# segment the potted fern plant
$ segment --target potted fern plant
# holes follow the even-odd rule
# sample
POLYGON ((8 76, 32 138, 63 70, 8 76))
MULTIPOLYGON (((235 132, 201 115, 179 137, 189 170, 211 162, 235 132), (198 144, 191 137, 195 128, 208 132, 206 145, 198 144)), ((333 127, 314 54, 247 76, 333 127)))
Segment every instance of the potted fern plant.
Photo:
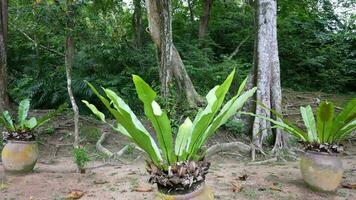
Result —
POLYGON ((334 106, 332 102, 322 101, 319 105, 316 112, 316 121, 312 109, 310 106, 300 107, 300 112, 306 128, 304 131, 282 117, 282 115, 271 110, 280 120, 275 120, 250 113, 245 113, 247 114, 262 118, 270 121, 277 127, 294 136, 300 139, 304 145, 306 150, 305 154, 301 156, 300 165, 301 174, 305 182, 314 189, 324 191, 334 191, 339 185, 341 181, 343 172, 342 160, 337 156, 342 150, 340 143, 347 137, 354 133, 356 129, 356 98, 354 98, 346 104, 346 105, 339 114, 334 114, 334 106))
POLYGON ((47 122, 59 112, 65 108, 65 104, 61 105, 57 110, 49 112, 44 116, 38 119, 34 117, 27 119, 28 113, 30 107, 30 103, 29 99, 25 99, 20 102, 18 110, 18 116, 15 124, 9 112, 5 110, 0 117, 0 124, 7 130, 3 132, 3 140, 5 144, 2 150, 2 160, 4 168, 6 172, 18 174, 21 173, 26 173, 32 171, 37 161, 38 155, 38 146, 36 142, 36 136, 34 130, 47 122))
MULTIPOLYGON (((133 75, 133 79, 139 99, 144 103, 144 113, 154 127, 158 144, 138 119, 127 104, 115 93, 109 89, 102 88, 106 96, 102 96, 89 82, 88 85, 98 97, 116 120, 117 124, 113 125, 109 124, 112 128, 125 135, 147 154, 146 158, 147 170, 150 175, 149 182, 157 185, 159 192, 156 199, 201 199, 208 200, 214 198, 212 192, 204 185, 205 177, 208 172, 210 164, 205 158, 205 152, 203 146, 209 137, 213 135, 216 130, 241 108, 248 98, 254 94, 256 88, 243 92, 246 81, 246 79, 240 86, 236 96, 233 97, 223 105, 224 98, 229 89, 235 73, 235 69, 221 85, 215 86, 206 96, 207 104, 206 108, 199 111, 193 122, 187 117, 174 135, 167 114, 159 105, 155 100, 157 96, 156 92, 142 79, 139 76, 133 75)), ((101 112, 92 104, 84 100, 83 101, 89 109, 102 121, 106 123, 105 115, 101 112)))

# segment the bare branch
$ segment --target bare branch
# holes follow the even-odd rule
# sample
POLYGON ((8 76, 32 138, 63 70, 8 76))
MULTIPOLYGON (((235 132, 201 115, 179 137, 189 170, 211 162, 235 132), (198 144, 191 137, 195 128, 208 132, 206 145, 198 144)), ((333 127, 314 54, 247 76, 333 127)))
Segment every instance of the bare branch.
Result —
POLYGON ((65 56, 64 53, 58 51, 45 46, 37 43, 36 41, 23 31, 22 30, 15 27, 16 30, 18 31, 23 35, 30 41, 34 43, 34 45, 39 47, 45 50, 58 55, 63 57, 65 56))

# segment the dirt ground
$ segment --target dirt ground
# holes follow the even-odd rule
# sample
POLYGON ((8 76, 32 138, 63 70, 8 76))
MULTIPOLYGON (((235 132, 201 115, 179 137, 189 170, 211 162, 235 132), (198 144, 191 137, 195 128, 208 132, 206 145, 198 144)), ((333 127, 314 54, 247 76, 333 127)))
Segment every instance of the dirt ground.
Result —
MULTIPOLYGON (((48 132, 40 137, 40 158, 33 173, 19 176, 6 175, 0 165, 0 200, 56 200, 67 199, 69 192, 77 189, 85 193, 80 200, 127 200, 153 199, 157 189, 147 182, 147 175, 143 158, 135 151, 130 152, 119 160, 108 159, 100 153, 95 151, 95 142, 99 133, 110 132, 109 136, 104 145, 114 152, 125 146, 128 142, 125 138, 110 131, 109 128, 91 121, 82 120, 82 132, 86 132, 83 143, 87 145, 92 160, 89 164, 86 175, 75 173, 76 169, 71 153, 71 138, 69 132, 73 125, 70 119, 70 115, 62 115, 50 125, 48 132)), ((356 198, 356 190, 341 187, 334 193, 323 193, 312 191, 304 184, 299 171, 298 160, 285 162, 281 161, 262 164, 252 164, 248 155, 241 155, 237 152, 227 152, 213 156, 210 160, 212 164, 207 179, 207 184, 214 192, 216 200, 249 199, 286 199, 314 200, 331 199, 335 200, 342 199, 352 200, 356 198)), ((345 144, 347 154, 342 157, 345 171, 342 183, 356 184, 356 143, 350 141, 345 144)), ((289 111, 293 118, 295 109, 295 102, 308 104, 315 101, 314 95, 304 93, 289 95, 287 90, 285 97, 285 110, 289 111)), ((236 140, 236 138, 224 132, 221 132, 208 143, 210 144, 227 141, 236 140)), ((342 97, 337 99, 342 102, 348 97, 342 97)), ((239 137, 238 141, 249 142, 239 137)), ((265 160, 270 158, 258 158, 265 160)))

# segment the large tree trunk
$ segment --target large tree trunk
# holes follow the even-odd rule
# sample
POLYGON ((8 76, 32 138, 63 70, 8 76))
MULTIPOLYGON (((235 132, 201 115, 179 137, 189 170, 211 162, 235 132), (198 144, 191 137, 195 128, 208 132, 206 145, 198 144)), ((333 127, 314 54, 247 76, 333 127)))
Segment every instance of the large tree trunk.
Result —
MULTIPOLYGON (((189 105, 192 107, 196 107, 196 106, 201 104, 203 101, 201 97, 196 91, 187 72, 186 71, 182 60, 178 52, 173 43, 170 45, 164 45, 166 50, 162 51, 160 48, 161 53, 167 53, 171 48, 171 71, 172 75, 175 79, 179 88, 184 91, 189 105)), ((161 48, 161 44, 162 40, 161 37, 167 34, 167 30, 164 30, 165 33, 162 33, 163 29, 162 28, 162 24, 166 21, 171 23, 171 18, 168 20, 163 16, 170 16, 171 14, 167 15, 167 10, 163 10, 158 7, 158 3, 165 0, 146 0, 146 5, 148 14, 148 18, 150 34, 153 40, 157 47, 161 48)), ((169 25, 164 25, 165 28, 171 27, 171 24, 169 25)), ((167 40, 167 37, 162 39, 167 40)), ((169 35, 173 35, 170 32, 169 35)), ((168 67, 166 70, 170 70, 168 67)))
POLYGON ((0 110, 1 112, 7 108, 9 104, 9 102, 7 92, 7 52, 6 47, 7 37, 8 17, 8 7, 7 0, 2 0, 0 1, 1 5, 0 22, 1 22, 0 31, 0 110))
MULTIPOLYGON (((261 102, 267 107, 275 110, 280 113, 282 113, 281 105, 282 101, 280 78, 280 71, 277 38, 277 7, 276 0, 256 0, 256 22, 257 30, 255 42, 255 51, 253 68, 251 72, 248 87, 257 86, 257 90, 254 103, 250 104, 250 109, 259 115, 267 117, 274 117, 271 112, 259 106, 256 102, 261 102)), ((262 150, 262 145, 264 140, 268 134, 272 134, 270 128, 271 126, 269 122, 260 118, 250 118, 250 122, 248 126, 252 128, 252 141, 254 145, 252 156, 254 160, 255 148, 256 148, 262 150)), ((274 150, 286 147, 287 145, 287 139, 281 131, 277 129, 274 133, 276 137, 274 150)))
POLYGON ((204 38, 207 32, 208 25, 211 11, 212 3, 213 5, 213 0, 204 0, 203 13, 203 14, 200 18, 199 34, 199 38, 201 39, 204 38))
POLYGON ((172 66, 172 47, 173 43, 172 36, 172 32, 171 9, 171 0, 156 0, 157 7, 160 12, 160 17, 161 15, 160 22, 160 45, 159 47, 161 56, 160 57, 160 68, 159 73, 161 85, 161 93, 163 98, 167 101, 169 94, 169 84, 171 80, 172 66))
POLYGON ((132 21, 133 20, 134 35, 134 39, 136 48, 141 49, 142 45, 142 13, 141 0, 133 0, 134 10, 133 17, 132 21))

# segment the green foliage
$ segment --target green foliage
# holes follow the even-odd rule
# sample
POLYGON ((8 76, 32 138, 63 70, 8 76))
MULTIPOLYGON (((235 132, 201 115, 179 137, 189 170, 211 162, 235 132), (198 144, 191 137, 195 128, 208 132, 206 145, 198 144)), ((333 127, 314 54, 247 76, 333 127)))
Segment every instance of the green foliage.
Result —
POLYGON ((305 142, 311 143, 326 144, 337 144, 352 134, 355 129, 356 131, 356 97, 355 99, 350 100, 340 113, 334 116, 334 107, 333 103, 325 101, 321 102, 317 109, 317 119, 315 120, 313 112, 310 106, 305 107, 301 107, 300 110, 306 129, 306 131, 300 129, 296 126, 289 122, 285 119, 283 119, 281 115, 272 110, 271 110, 280 120, 275 120, 251 113, 244 113, 265 119, 273 123, 277 129, 279 128, 291 134, 305 142))
POLYGON ((57 109, 53 111, 49 112, 45 115, 38 119, 37 120, 34 116, 27 120, 28 112, 30 107, 30 103, 29 99, 25 99, 20 102, 18 110, 18 118, 15 124, 11 116, 8 111, 4 111, 1 116, 0 119, 0 124, 4 127, 5 127, 8 132, 18 132, 16 133, 30 132, 37 128, 41 126, 52 118, 58 113, 63 111, 67 106, 67 104, 63 104, 57 109))
POLYGON ((225 128, 229 131, 233 133, 234 135, 239 136, 237 135, 242 135, 242 134, 244 130, 244 124, 240 121, 234 120, 230 120, 225 124, 225 128))
MULTIPOLYGON (((239 88, 236 95, 229 100, 222 106, 225 96, 229 89, 236 71, 233 71, 221 85, 217 85, 207 94, 206 99, 208 103, 205 109, 199 111, 192 123, 188 117, 179 128, 175 142, 173 145, 173 137, 170 122, 165 111, 158 104, 155 100, 157 95, 153 89, 139 76, 133 75, 133 79, 139 99, 144 103, 144 109, 146 117, 150 120, 155 130, 158 145, 126 103, 110 89, 102 88, 106 96, 102 96, 89 82, 88 85, 99 98, 105 106, 115 118, 117 122, 116 126, 110 125, 116 130, 127 136, 148 154, 151 161, 157 166, 166 169, 170 165, 177 162, 188 160, 201 160, 204 156, 204 152, 201 152, 202 147, 210 136, 233 115, 241 108, 248 98, 254 94, 256 88, 243 92, 247 79, 245 79, 239 88)), ((104 122, 106 122, 104 114, 97 109, 97 107, 84 100, 83 101, 94 114, 104 122)))
POLYGON ((73 151, 74 162, 76 163, 79 168, 80 169, 84 169, 87 163, 91 160, 89 156, 85 147, 77 147, 79 148, 74 148, 73 151))

